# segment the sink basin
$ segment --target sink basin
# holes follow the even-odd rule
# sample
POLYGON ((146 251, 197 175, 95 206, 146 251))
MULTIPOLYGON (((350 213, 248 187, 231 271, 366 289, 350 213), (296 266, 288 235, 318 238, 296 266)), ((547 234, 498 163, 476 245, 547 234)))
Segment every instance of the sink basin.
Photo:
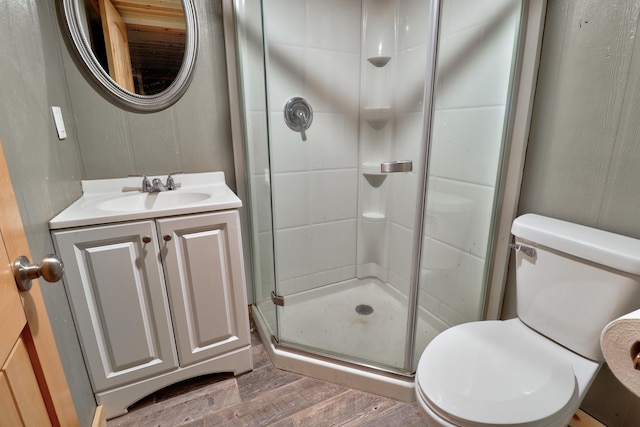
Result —
MULTIPOLYGON (((200 213, 239 208, 243 204, 235 193, 226 185, 223 171, 186 174, 176 174, 175 178, 178 189, 155 193, 141 193, 141 178, 135 177, 89 180, 82 180, 83 195, 76 201, 50 220, 49 226, 52 230, 73 227, 108 224, 118 222, 158 218, 170 216, 200 213)), ((150 177, 149 179, 159 178, 164 183, 166 176, 150 177)))
POLYGON ((168 209, 178 206, 185 206, 204 201, 210 198, 212 194, 201 192, 183 192, 179 190, 175 191, 171 191, 152 193, 139 193, 124 195, 97 202, 94 206, 100 210, 110 212, 133 212, 168 209))

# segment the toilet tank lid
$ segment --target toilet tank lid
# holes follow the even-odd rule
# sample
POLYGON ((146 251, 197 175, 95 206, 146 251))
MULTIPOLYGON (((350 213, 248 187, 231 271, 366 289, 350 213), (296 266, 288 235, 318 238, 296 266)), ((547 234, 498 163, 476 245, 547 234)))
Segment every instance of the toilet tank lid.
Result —
POLYGON ((514 220, 511 231, 514 236, 534 242, 556 250, 622 271, 633 274, 640 275, 640 240, 606 231, 535 214, 524 214, 514 220))

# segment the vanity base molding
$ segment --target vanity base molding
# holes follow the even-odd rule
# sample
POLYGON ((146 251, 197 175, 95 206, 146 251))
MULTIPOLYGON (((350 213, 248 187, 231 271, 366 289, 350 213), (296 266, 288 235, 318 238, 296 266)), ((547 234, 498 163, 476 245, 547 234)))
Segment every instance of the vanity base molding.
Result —
POLYGON ((102 405, 107 419, 126 414, 129 406, 144 397, 162 388, 190 378, 214 373, 229 372, 237 375, 252 370, 252 356, 251 345, 247 345, 241 349, 228 353, 216 358, 183 368, 181 368, 153 377, 110 390, 95 394, 98 405, 102 405))

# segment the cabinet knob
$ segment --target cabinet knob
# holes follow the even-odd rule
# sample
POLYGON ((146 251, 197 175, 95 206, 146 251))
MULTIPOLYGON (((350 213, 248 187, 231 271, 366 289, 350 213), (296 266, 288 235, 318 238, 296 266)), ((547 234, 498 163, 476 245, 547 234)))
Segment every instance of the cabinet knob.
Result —
POLYGON ((168 242, 168 241, 172 240, 172 236, 170 234, 166 234, 163 236, 163 240, 168 242))
POLYGON ((144 236, 143 238, 142 236, 142 242, 146 244, 150 243, 152 239, 148 236, 144 236))
POLYGON ((20 291, 29 291, 32 286, 31 280, 41 277, 48 282, 57 282, 63 277, 63 265, 60 259, 56 255, 52 254, 43 258, 40 264, 31 264, 29 260, 26 256, 20 256, 14 261, 13 268, 14 277, 20 291))

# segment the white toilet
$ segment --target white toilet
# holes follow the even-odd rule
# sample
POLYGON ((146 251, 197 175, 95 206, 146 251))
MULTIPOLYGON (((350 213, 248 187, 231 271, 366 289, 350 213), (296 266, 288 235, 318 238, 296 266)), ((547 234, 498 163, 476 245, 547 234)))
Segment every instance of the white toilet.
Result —
POLYGON ((416 397, 432 426, 566 426, 580 404, 604 360, 599 343, 601 331, 608 322, 640 307, 640 240, 533 214, 526 214, 516 219, 511 228, 516 241, 517 318, 504 321, 480 321, 455 326, 438 335, 427 347, 421 357, 416 372, 416 397))

